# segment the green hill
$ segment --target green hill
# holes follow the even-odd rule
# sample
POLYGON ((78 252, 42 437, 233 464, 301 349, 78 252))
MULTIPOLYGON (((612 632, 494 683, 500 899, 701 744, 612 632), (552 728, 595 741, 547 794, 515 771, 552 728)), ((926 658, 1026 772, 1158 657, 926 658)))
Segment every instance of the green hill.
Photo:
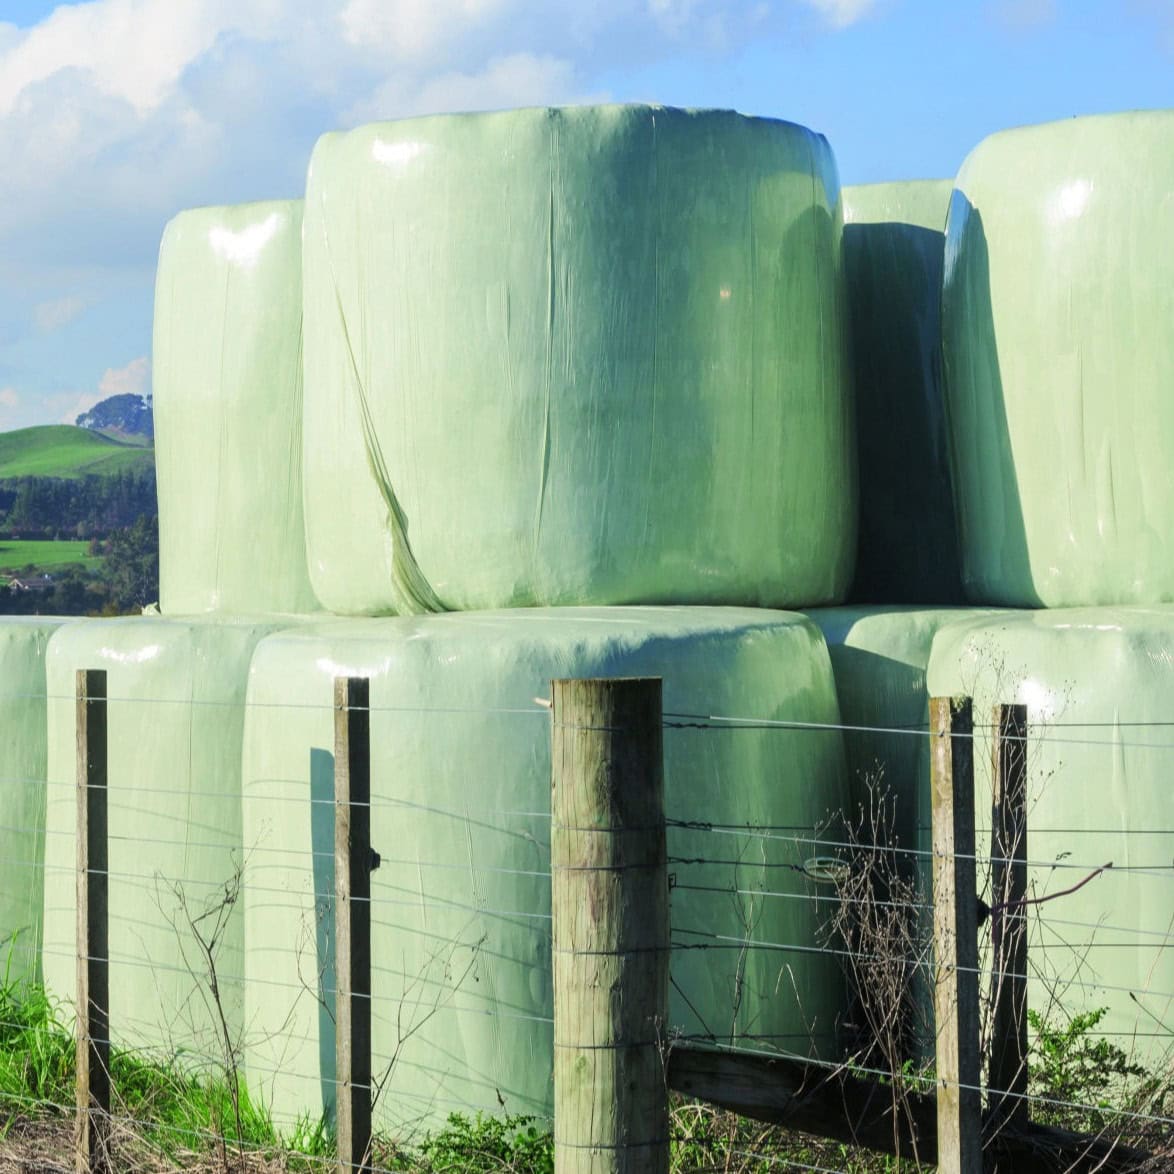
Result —
POLYGON ((67 425, 47 425, 0 433, 0 479, 28 476, 64 478, 79 478, 89 475, 115 474, 123 471, 146 472, 154 467, 154 450, 137 444, 127 444, 84 428, 67 425))

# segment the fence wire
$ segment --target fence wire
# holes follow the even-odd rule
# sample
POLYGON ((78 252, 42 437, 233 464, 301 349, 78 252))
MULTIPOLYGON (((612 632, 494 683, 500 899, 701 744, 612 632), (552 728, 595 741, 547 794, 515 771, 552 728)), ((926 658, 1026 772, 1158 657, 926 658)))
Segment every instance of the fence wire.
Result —
MULTIPOLYGON (((107 956, 115 995, 110 1044, 150 1062, 203 1076, 233 1071, 260 1088, 293 1085, 330 1103, 340 1082, 318 1056, 339 989, 333 970, 334 851, 310 827, 321 815, 331 825, 335 799, 316 790, 310 778, 256 772, 237 790, 179 760, 174 774, 130 781, 112 772, 109 791, 112 942, 107 956), (249 960, 248 933, 273 919, 297 926, 302 940, 255 965, 249 960), (301 1037, 285 1040, 246 1020, 250 1001, 272 1011, 283 999, 301 1037), (309 813, 298 836, 276 844, 263 820, 281 824, 290 810, 309 813), (228 901, 215 941, 205 950, 194 923, 216 917, 217 895, 228 901), (194 816, 193 802, 222 801, 237 813, 224 824, 194 816), (235 1024, 218 1037, 215 1012, 227 1005, 235 1024), (166 1020, 142 1005, 153 983, 166 1020), (158 835, 118 830, 127 816, 158 835), (119 1006, 118 987, 136 994, 119 1006), (161 810, 181 798, 184 810, 161 810)), ((673 914, 670 968, 681 1027, 672 1034, 672 1046, 717 1048, 735 1055, 783 1059, 930 1091, 941 1084, 931 1072, 878 1066, 873 1051, 843 1052, 844 1024, 804 1024, 796 1031, 770 1029, 738 1015, 755 957, 767 958, 782 998, 788 973, 823 959, 850 976, 862 966, 896 966, 914 1003, 932 994, 934 967, 927 936, 935 912, 928 878, 941 857, 924 838, 911 844, 844 834, 841 821, 714 820, 670 808, 666 815, 673 914), (835 938, 832 914, 854 905, 868 915, 906 915, 919 936, 919 952, 898 957, 835 938), (843 872, 873 855, 919 885, 897 897, 843 885, 843 872), (730 1030, 701 1021, 714 996, 695 985, 707 975, 732 984, 730 1030)), ((433 1129, 438 1113, 512 1112, 517 1100, 441 1039, 462 1040, 465 1021, 489 1021, 499 1048, 521 1033, 538 1057, 550 1044, 550 810, 487 804, 471 779, 466 805, 374 793, 365 807, 394 830, 404 818, 460 826, 449 857, 434 857, 394 833, 382 850, 367 903, 380 944, 371 967, 377 1071, 398 1076, 385 1086, 374 1079, 382 1121, 433 1129), (519 953, 491 940, 497 922, 508 923, 530 943, 519 953), (429 966, 414 972, 407 953, 428 942, 429 966), (525 864, 498 849, 500 836, 525 846, 525 864), (447 919, 461 918, 485 940, 462 940, 447 919), (529 973, 530 990, 503 987, 503 976, 529 973), (426 1042, 431 1061, 424 1065, 411 1049, 426 1042)), ((972 970, 985 987, 1012 978, 1071 994, 1089 1008, 1105 995, 1129 999, 1145 1029, 1096 1024, 1067 1042, 1105 1059, 1097 1041, 1114 1042, 1126 1065, 1173 1045, 1174 990, 1161 990, 1172 931, 1166 882, 1174 878, 1174 856, 1160 860, 1153 845, 1174 833, 1169 827, 1100 829, 1029 821, 1029 837, 1076 837, 1062 856, 1029 858, 1040 906, 1029 916, 1034 952, 1079 955, 1074 971, 1057 977, 1031 962, 1027 973, 994 973, 989 951, 972 970), (1155 908, 1151 925, 1115 903, 1097 918, 1080 919, 1053 889, 1096 871, 1095 884, 1133 884, 1155 908), (1080 846, 1089 835, 1147 837, 1147 855, 1107 863, 1080 846), (1150 980, 1133 984, 1106 981, 1095 969, 1104 951, 1137 952, 1150 980)), ((16 972, 62 974, 88 958, 57 930, 71 914, 74 779, 15 774, 0 780, 5 791, 40 791, 40 806, 0 809, 0 863, 29 878, 27 931, 0 947, 10 978, 0 992, 0 1048, 29 1029, 15 1012, 16 972)), ((670 711, 663 720, 666 738, 855 734, 927 739, 928 725, 872 726, 670 711)), ((1173 1099, 1109 1106, 1038 1082, 1022 1098, 1038 1116, 1104 1118, 1125 1134, 1174 1135, 1173 1099)), ((1056 722, 1025 742, 1150 751, 1174 749, 1173 722, 1056 722)), ((456 722, 551 717, 537 698, 529 706, 445 707, 369 706, 373 721, 421 713, 456 722)), ((782 1169, 840 1172, 846 1167, 775 1151, 733 1136, 695 1141, 722 1157, 782 1169)), ((113 696, 107 708, 208 708, 237 719, 251 707, 333 715, 334 706, 113 696)), ((0 1077, 0 1106, 70 1116, 72 1104, 7 1088, 0 1077)), ((57 1027, 70 1031, 69 990, 55 981, 57 1027)), ((720 810, 736 815, 737 797, 715 776, 720 810)), ((275 1118, 290 1135, 308 1129, 307 1118, 288 1113, 275 1118)), ((999 862, 981 845, 969 859, 982 871, 999 862)), ((211 1145, 224 1131, 188 1130, 193 1144, 211 1145)), ((142 1132, 141 1116, 115 1113, 114 1121, 142 1132)), ((74 704, 75 697, 44 694, 26 699, 74 704)), ((975 723, 973 738, 988 739, 994 727, 975 723)), ((677 1145, 694 1144, 679 1128, 677 1145)))

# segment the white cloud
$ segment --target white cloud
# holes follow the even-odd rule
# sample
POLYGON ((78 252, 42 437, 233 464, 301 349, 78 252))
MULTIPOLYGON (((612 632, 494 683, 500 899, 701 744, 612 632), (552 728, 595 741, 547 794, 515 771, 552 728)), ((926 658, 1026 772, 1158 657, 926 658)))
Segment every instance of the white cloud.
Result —
POLYGON ((133 360, 123 367, 107 369, 100 381, 98 390, 101 398, 122 394, 146 394, 150 371, 150 363, 146 355, 133 360))
POLYGON ((12 387, 5 387, 0 390, 0 407, 11 409, 17 408, 21 402, 21 398, 18 392, 12 387))
MULTIPOLYGON (((554 11, 548 0, 88 0, 63 4, 31 29, 0 23, 0 356, 11 384, 30 373, 28 356, 3 354, 23 338, 40 339, 48 354, 53 333, 84 310, 88 324, 107 312, 122 290, 148 287, 163 226, 182 207, 300 195, 311 148, 320 133, 362 120, 393 118, 434 111, 550 104, 598 99, 598 76, 655 64, 682 52, 701 59, 783 30, 798 6, 815 6, 832 27, 852 22, 881 0, 602 0, 554 11), (84 285, 71 276, 81 269, 90 275, 84 285)), ((40 385, 70 389, 87 385, 86 373, 147 347, 137 339, 111 344, 111 356, 90 342, 85 364, 74 354, 57 366, 36 364, 40 385)), ((33 392, 22 386, 23 408, 35 401, 46 413, 75 415, 104 393, 33 392)), ((130 365, 107 386, 147 386, 147 373, 129 374, 130 365)))
POLYGON ((845 28, 857 22, 876 8, 879 0, 802 0, 805 4, 819 12, 829 24, 836 28, 845 28))
POLYGON ((46 403, 52 413, 61 413, 55 418, 56 423, 75 425, 77 417, 93 408, 104 397, 92 392, 66 392, 49 396, 46 403))
POLYGON ((68 295, 40 303, 35 306, 33 312, 34 321, 38 330, 43 333, 52 333, 76 319, 85 310, 85 300, 75 295, 68 295))
POLYGON ((94 0, 90 3, 63 5, 10 46, 0 64, 0 113, 11 112, 23 90, 67 68, 86 72, 99 93, 124 99, 141 115, 158 106, 190 62, 210 47, 223 24, 216 19, 215 5, 197 0, 169 0, 165 6, 153 0, 94 0))
POLYGON ((493 60, 478 73, 449 73, 438 76, 412 93, 395 80, 386 83, 370 97, 346 113, 345 122, 353 124, 415 114, 505 109, 515 107, 567 103, 586 100, 576 89, 574 68, 571 62, 551 57, 538 57, 528 54, 517 54, 493 60))
POLYGON ((427 63, 455 41, 466 38, 516 6, 516 0, 349 0, 339 15, 339 25, 346 43, 363 51, 389 55, 396 62, 427 63))

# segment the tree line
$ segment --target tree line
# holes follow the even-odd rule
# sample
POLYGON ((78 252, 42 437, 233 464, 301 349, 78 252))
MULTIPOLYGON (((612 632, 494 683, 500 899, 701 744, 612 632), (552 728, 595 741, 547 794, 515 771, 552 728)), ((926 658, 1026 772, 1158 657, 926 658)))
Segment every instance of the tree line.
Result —
POLYGON ((0 479, 0 534, 11 538, 38 539, 103 537, 118 529, 132 526, 141 516, 154 516, 157 512, 156 479, 152 469, 138 472, 126 471, 105 475, 88 475, 79 479, 31 476, 0 479))

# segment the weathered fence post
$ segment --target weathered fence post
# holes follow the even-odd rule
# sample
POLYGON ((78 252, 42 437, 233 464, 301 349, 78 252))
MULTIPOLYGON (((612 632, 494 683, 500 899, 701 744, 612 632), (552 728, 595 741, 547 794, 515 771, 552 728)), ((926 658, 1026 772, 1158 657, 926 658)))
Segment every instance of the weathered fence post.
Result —
POLYGON ((79 670, 76 679, 77 837, 76 917, 77 945, 76 1097, 77 1123, 75 1158, 78 1174, 109 1174, 111 1167, 109 1149, 111 1100, 109 1022, 107 792, 107 686, 105 670, 79 670))
POLYGON ((997 705, 992 712, 996 734, 994 749, 994 791, 992 813, 992 859, 993 1027, 988 1082, 990 1128, 1005 1126, 1022 1130, 1028 1122, 1027 1081, 1027 941, 1024 902, 1027 892, 1026 746, 1027 714, 1025 705, 997 705))
POLYGON ((554 996, 555 1174, 666 1174, 669 1151, 668 1095, 662 1056, 662 1031, 667 1010, 669 946, 668 887, 664 821, 661 680, 554 680, 552 704, 552 827, 551 832, 554 996))
POLYGON ((931 768, 932 799, 936 1055, 938 1169, 944 1174, 981 1174, 982 1168, 976 882, 972 704, 969 698, 933 698, 930 703, 931 768))
POLYGON ((335 796, 336 1070, 338 1171, 342 1174, 370 1171, 372 1103, 370 943, 370 896, 371 892, 369 682, 362 678, 336 678, 334 684, 335 734, 335 796))

